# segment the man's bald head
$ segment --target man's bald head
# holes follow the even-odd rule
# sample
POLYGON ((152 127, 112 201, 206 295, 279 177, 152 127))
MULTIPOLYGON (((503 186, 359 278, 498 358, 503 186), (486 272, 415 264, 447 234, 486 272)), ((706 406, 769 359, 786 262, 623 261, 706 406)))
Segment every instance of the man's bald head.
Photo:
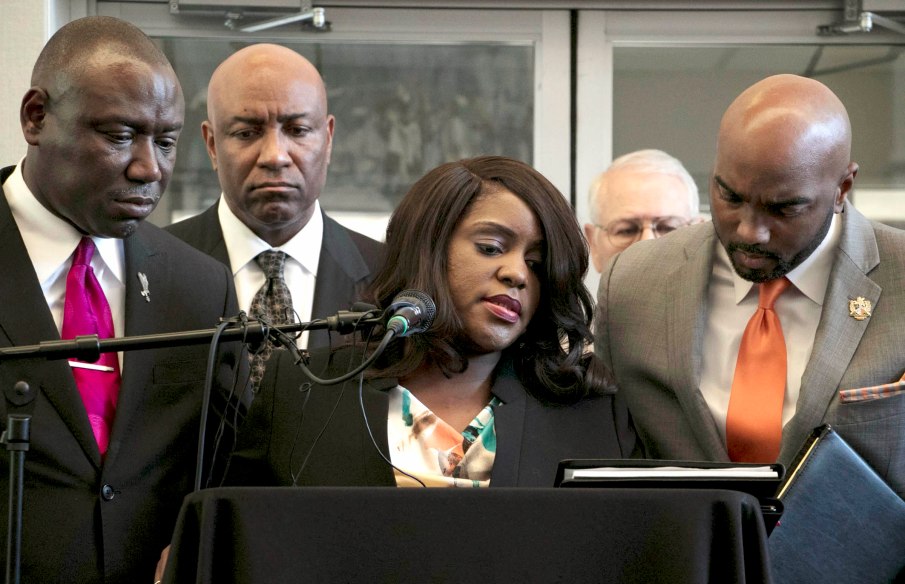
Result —
POLYGON ((239 81, 244 85, 252 84, 256 78, 270 84, 273 79, 281 77, 293 82, 303 82, 309 85, 318 99, 318 105, 323 112, 327 113, 327 99, 325 86, 320 74, 311 62, 294 50, 278 45, 264 43, 251 45, 236 52, 221 63, 212 74, 208 87, 208 119, 215 123, 219 108, 221 108, 224 95, 234 90, 239 81))
POLYGON ((721 121, 717 151, 729 148, 747 150, 752 157, 770 156, 781 157, 788 163, 824 168, 828 172, 843 173, 850 161, 851 149, 851 126, 845 107, 830 89, 816 80, 788 74, 769 77, 749 87, 729 106, 721 121))
POLYGON ((311 217, 325 182, 332 149, 334 118, 327 113, 327 98, 323 81, 317 69, 305 58, 291 49, 273 44, 257 44, 241 49, 225 60, 214 72, 208 87, 208 118, 202 125, 202 133, 214 168, 217 172, 226 202, 232 212, 259 237, 274 247, 282 245, 300 231, 311 217))
POLYGON ((780 278, 805 260, 820 244, 828 231, 833 214, 842 212, 845 200, 852 187, 859 166, 851 160, 851 127, 845 107, 830 89, 818 81, 793 75, 775 75, 754 84, 733 101, 722 118, 718 138, 716 160, 711 188, 711 203, 715 228, 739 276, 757 282, 780 278))

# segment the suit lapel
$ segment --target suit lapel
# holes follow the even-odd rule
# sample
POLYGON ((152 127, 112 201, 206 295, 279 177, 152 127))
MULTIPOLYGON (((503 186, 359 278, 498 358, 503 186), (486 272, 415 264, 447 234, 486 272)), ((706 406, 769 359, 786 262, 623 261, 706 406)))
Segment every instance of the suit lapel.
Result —
MULTIPOLYGON (((160 295, 166 287, 161 284, 169 280, 169 270, 166 260, 166 254, 155 250, 148 240, 145 226, 141 225, 134 235, 124 240, 125 272, 125 329, 128 336, 151 334, 160 330, 163 325, 156 320, 164 313, 158 305, 173 301, 160 295), (144 289, 143 281, 147 282, 148 298, 140 292, 144 289)), ((125 353, 127 358, 140 354, 134 351, 125 353)))
POLYGON ((518 482, 520 461, 520 451, 523 439, 526 411, 526 392, 516 377, 511 365, 506 363, 500 370, 492 388, 492 393, 503 402, 494 412, 494 425, 497 447, 491 477, 491 485, 495 487, 508 486, 516 486, 518 482))
POLYGON ((218 209, 220 198, 213 205, 201 213, 183 221, 168 226, 164 229, 200 251, 229 266, 230 263, 221 225, 220 226, 218 209))
POLYGON ((866 275, 880 263, 875 234, 869 221, 846 202, 840 244, 833 266, 810 359, 804 372, 795 415, 784 428, 780 461, 789 463, 814 428, 820 425, 829 406, 869 323, 870 319, 859 321, 850 317, 848 306, 850 300, 862 297, 876 306, 881 294, 881 288, 866 275))
MULTIPOLYGON (((323 214, 324 229, 312 308, 312 318, 317 319, 333 315, 340 310, 348 310, 357 297, 355 291, 358 283, 363 281, 371 273, 355 244, 341 225, 325 214, 323 214)), ((309 349, 327 345, 327 336, 323 334, 310 336, 309 349)))
POLYGON ((218 203, 216 203, 204 212, 201 216, 203 222, 202 231, 206 236, 199 249, 230 267, 230 261, 221 226, 219 221, 218 208, 218 203))
MULTIPOLYGON (((387 428, 389 409, 388 391, 398 385, 398 380, 394 378, 379 378, 366 381, 362 395, 368 428, 370 428, 370 436, 366 432, 359 432, 360 442, 359 460, 364 472, 366 484, 377 486, 383 485, 396 486, 393 468, 375 453, 374 446, 371 442, 371 435, 377 445, 377 449, 391 459, 387 428)), ((354 404, 358 405, 358 382, 347 382, 346 391, 351 391, 354 404)), ((352 453, 338 453, 340 457, 349 455, 352 453)))
MULTIPOLYGON (((158 291, 165 289, 160 283, 167 281, 169 270, 166 261, 166 253, 156 253, 148 242, 144 225, 140 225, 135 233, 124 240, 125 273, 125 336, 145 335, 160 331, 162 325, 157 321, 167 313, 158 307, 173 300, 161 297, 158 291), (143 294, 143 281, 147 282, 150 301, 143 294)), ((154 352, 145 350, 124 352, 121 389, 107 457, 108 464, 115 459, 124 436, 128 435, 133 415, 145 415, 141 410, 139 400, 143 399, 144 391, 152 374, 154 352)))
POLYGON ((700 390, 703 338, 706 324, 708 284, 712 271, 715 232, 710 225, 700 227, 701 235, 689 241, 685 247, 686 262, 677 264, 669 277, 670 287, 666 319, 669 351, 670 385, 673 389, 698 442, 711 460, 728 460, 725 448, 716 425, 700 390))
MULTIPOLYGON (((7 276, 0 279, 0 297, 17 301, 0 303, 0 332, 7 340, 0 339, 0 343, 14 346, 33 345, 44 341, 59 340, 60 336, 46 302, 23 241, 11 213, 5 196, 0 196, 0 249, 4 250, 0 257, 0 273, 7 276)), ((40 389, 65 423, 92 463, 99 468, 101 464, 100 454, 83 403, 66 360, 53 360, 36 364, 35 378, 40 380, 40 389)), ((4 171, 3 181, 9 174, 4 171)))
POLYGON ((12 345, 29 345, 44 341, 59 339, 59 333, 49 310, 32 264, 8 205, 5 196, 0 199, 0 245, 4 251, 0 256, 0 273, 5 274, 0 280, 0 297, 7 299, 15 298, 16 302, 0 302, 0 329, 12 345))

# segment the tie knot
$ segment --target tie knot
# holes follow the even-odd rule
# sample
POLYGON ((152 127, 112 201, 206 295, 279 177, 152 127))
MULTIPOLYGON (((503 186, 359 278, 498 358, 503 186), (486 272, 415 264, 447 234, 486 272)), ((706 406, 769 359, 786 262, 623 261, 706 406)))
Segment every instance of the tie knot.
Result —
POLYGON ((75 251, 75 255, 72 264, 75 265, 89 265, 95 250, 95 245, 92 239, 88 237, 83 237, 80 241, 75 251))
POLYGON ((779 296, 792 284, 786 277, 776 279, 772 280, 760 284, 759 299, 759 307, 764 309, 771 310, 779 296))
POLYGON ((286 258, 286 254, 280 251, 271 250, 260 253, 255 259, 268 279, 282 278, 284 263, 286 258))

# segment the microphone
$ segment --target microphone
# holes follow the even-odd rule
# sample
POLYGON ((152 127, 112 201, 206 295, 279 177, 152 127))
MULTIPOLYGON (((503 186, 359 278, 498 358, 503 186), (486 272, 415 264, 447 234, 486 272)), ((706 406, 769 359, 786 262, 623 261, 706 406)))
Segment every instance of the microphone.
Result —
POLYGON ((434 301, 426 294, 417 290, 405 290, 396 295, 386 312, 390 316, 387 322, 386 328, 395 332, 395 336, 402 337, 427 331, 432 324, 436 313, 436 307, 434 301))
POLYGON ((362 302, 355 302, 352 307, 352 311, 339 310, 336 315, 326 317, 327 330, 337 332, 344 335, 362 329, 367 329, 380 321, 381 312, 376 306, 362 302))
MULTIPOLYGON (((313 374, 301 359, 295 363, 310 380, 320 385, 335 385, 353 378, 372 365, 395 337, 401 337, 428 330, 432 324, 436 313, 436 307, 434 301, 425 293, 415 290, 406 290, 396 295, 388 308, 384 311, 383 316, 389 317, 386 323, 386 330, 380 343, 367 359, 350 371, 334 379, 322 379, 313 374)), ((356 307, 366 307, 370 305, 360 305, 356 307)), ((357 313, 347 313, 353 315, 357 313)))

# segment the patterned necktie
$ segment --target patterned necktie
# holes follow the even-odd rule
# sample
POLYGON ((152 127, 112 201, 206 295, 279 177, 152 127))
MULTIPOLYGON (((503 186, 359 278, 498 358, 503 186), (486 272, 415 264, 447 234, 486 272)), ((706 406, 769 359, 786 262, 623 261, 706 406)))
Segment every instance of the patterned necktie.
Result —
POLYGON ((773 308, 776 300, 790 285, 790 281, 784 277, 760 284, 759 305, 744 331, 739 350, 731 391, 726 424, 727 446, 731 460, 738 462, 774 463, 778 458, 782 433, 782 411, 786 385, 787 367, 787 352, 780 321, 773 308))
MULTIPOLYGON (((250 309, 251 316, 255 318, 263 317, 272 325, 290 324, 295 321, 291 295, 283 276, 283 270, 286 257, 284 252, 271 250, 260 253, 255 259, 266 276, 266 281, 254 296, 250 309)), ((258 351, 251 355, 251 378, 254 388, 258 386, 264 374, 265 364, 272 352, 272 345, 268 339, 258 351)))
MULTIPOLYGON (((78 245, 67 278, 61 339, 71 339, 81 335, 97 335, 101 339, 114 337, 114 330, 111 312, 108 302, 90 264, 96 246, 89 237, 83 237, 78 245)), ((91 426, 101 454, 105 454, 107 450, 121 383, 118 357, 115 352, 103 353, 95 364, 98 368, 71 367, 80 394, 84 403, 91 426)))

